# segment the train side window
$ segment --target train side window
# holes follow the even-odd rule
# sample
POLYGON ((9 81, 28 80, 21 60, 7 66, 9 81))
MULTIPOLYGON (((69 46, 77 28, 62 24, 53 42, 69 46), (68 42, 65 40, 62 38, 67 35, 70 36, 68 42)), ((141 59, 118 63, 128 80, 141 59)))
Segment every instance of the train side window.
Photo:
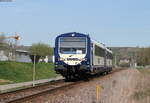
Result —
POLYGON ((107 52, 107 58, 109 59, 113 59, 113 55, 111 53, 107 52))
POLYGON ((95 55, 98 56, 104 57, 105 55, 105 50, 96 45, 95 46, 95 55))

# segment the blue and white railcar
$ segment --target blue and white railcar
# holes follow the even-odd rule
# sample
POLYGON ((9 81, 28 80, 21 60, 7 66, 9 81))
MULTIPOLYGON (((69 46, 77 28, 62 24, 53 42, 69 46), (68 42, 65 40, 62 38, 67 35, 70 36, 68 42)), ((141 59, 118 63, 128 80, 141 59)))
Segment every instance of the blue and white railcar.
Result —
POLYGON ((103 45, 95 41, 91 40, 92 39, 88 36, 90 35, 80 34, 82 33, 70 32, 72 33, 68 33, 62 34, 56 37, 55 44, 54 54, 55 58, 55 71, 68 79, 69 79, 73 76, 74 77, 82 76, 84 72, 84 74, 90 73, 88 74, 94 73, 107 72, 111 71, 112 67, 112 52, 103 45))

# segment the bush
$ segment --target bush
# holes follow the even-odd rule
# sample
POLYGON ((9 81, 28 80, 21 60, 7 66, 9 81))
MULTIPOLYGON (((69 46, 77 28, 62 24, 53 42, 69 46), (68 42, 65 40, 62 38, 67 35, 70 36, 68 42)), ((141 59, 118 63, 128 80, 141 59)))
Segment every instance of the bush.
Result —
POLYGON ((49 56, 53 54, 53 50, 49 45, 42 43, 34 43, 36 44, 31 44, 33 45, 29 48, 30 54, 31 52, 31 56, 30 56, 33 63, 34 59, 34 55, 36 55, 36 62, 38 62, 40 58, 44 59, 46 57, 44 56, 49 56))
POLYGON ((122 63, 118 66, 123 67, 130 67, 130 63, 122 63))

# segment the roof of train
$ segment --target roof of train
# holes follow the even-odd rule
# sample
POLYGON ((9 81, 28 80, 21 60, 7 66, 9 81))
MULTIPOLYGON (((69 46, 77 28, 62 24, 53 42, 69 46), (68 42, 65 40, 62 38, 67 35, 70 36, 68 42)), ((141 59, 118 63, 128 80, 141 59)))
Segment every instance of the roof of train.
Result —
POLYGON ((68 37, 72 36, 72 37, 76 35, 77 36, 81 37, 84 36, 82 37, 88 36, 90 36, 82 33, 72 32, 68 32, 70 33, 64 33, 57 36, 58 37, 65 37, 70 36, 68 37))
POLYGON ((113 53, 110 49, 106 48, 106 49, 109 53, 113 53))
POLYGON ((106 49, 106 52, 107 50, 110 54, 111 53, 113 52, 104 45, 105 44, 100 43, 97 41, 92 39, 92 42, 97 45, 104 49, 106 49))
POLYGON ((106 49, 105 45, 101 43, 98 42, 98 41, 91 39, 93 41, 91 42, 99 46, 104 49, 106 49))

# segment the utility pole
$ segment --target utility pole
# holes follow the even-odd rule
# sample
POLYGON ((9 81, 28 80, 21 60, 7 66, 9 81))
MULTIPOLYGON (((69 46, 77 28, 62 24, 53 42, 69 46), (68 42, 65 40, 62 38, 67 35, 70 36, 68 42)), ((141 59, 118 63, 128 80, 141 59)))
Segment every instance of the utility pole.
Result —
POLYGON ((35 69, 35 65, 36 59, 36 55, 34 53, 34 57, 33 68, 33 86, 35 86, 35 72, 36 74, 35 69))
POLYGON ((115 69, 117 66, 117 58, 115 54, 115 69))
POLYGON ((16 53, 17 45, 17 41, 20 40, 20 37, 18 33, 15 33, 14 40, 15 38, 15 42, 14 51, 14 59, 16 62, 16 53))

